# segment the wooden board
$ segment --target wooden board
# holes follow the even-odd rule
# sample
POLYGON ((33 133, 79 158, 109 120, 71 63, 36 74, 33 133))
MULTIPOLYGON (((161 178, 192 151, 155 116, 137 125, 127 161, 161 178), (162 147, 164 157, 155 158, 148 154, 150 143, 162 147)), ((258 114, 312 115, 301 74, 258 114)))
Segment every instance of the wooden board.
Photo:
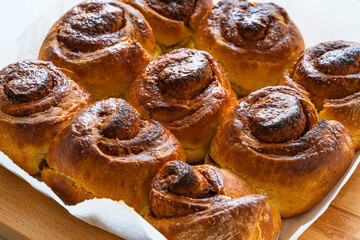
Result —
POLYGON ((315 239, 328 240, 341 240, 353 240, 360 239, 360 167, 359 165, 349 180, 341 190, 338 195, 331 204, 325 213, 308 229, 304 233, 299 239, 302 240, 311 240, 315 239))
MULTIPOLYGON (((34 189, 27 183, 2 167, 0 167, 0 237, 7 240, 16 239, 91 239, 119 239, 119 238, 98 228, 91 226, 72 216, 64 209, 53 200, 45 196, 34 189)), ((359 167, 324 214, 298 239, 302 240, 349 240, 360 239, 360 167, 359 167)))
POLYGON ((0 167, 0 237, 6 240, 17 239, 51 240, 52 239, 72 239, 76 240, 83 239, 105 239, 114 240, 120 238, 96 227, 90 225, 74 217, 70 214, 62 207, 53 200, 44 195, 33 188, 26 182, 2 167, 0 167))

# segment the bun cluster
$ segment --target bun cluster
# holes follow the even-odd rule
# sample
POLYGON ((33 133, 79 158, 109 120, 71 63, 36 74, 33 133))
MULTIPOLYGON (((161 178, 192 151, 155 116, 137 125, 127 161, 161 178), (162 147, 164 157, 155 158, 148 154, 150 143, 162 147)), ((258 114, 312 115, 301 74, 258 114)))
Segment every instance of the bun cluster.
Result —
POLYGON ((27 60, 11 64, 0 71, 0 150, 31 175, 41 174, 42 180, 67 204, 75 204, 90 198, 108 198, 127 203, 169 239, 279 239, 282 218, 294 217, 311 209, 323 199, 346 172, 353 161, 355 148, 359 148, 360 43, 341 41, 325 42, 304 50, 304 42, 299 30, 282 7, 271 3, 251 3, 239 0, 224 0, 213 6, 212 0, 87 0, 69 10, 52 27, 45 38, 39 53, 39 60, 27 60))

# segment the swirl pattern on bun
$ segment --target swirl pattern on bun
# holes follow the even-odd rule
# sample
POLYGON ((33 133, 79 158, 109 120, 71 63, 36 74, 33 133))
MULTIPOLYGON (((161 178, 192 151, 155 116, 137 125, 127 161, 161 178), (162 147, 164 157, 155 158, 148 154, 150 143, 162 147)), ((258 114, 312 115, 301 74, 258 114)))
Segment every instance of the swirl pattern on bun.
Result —
POLYGON ((122 200, 138 212, 142 214, 148 202, 148 193, 151 182, 156 173, 164 163, 177 159, 185 161, 185 157, 182 147, 176 138, 156 121, 145 121, 140 119, 136 110, 123 100, 112 98, 100 101, 86 107, 63 127, 52 143, 42 168, 42 176, 45 183, 51 187, 56 194, 68 204, 75 204, 89 198, 109 198, 115 200, 122 200))
POLYGON ((229 82, 224 72, 214 59, 207 52, 188 49, 178 49, 161 56, 149 64, 145 70, 133 81, 129 89, 129 103, 133 105, 145 119, 151 118, 158 121, 167 128, 179 139, 183 146, 187 155, 187 161, 192 162, 203 160, 208 150, 210 142, 215 134, 217 128, 230 108, 236 104, 236 100, 231 91, 229 82))
POLYGON ((207 15, 201 22, 196 30, 195 39, 196 48, 207 51, 222 64, 228 76, 234 90, 240 96, 246 95, 251 92, 266 86, 278 84, 284 69, 290 67, 304 48, 304 44, 303 39, 299 31, 284 9, 277 5, 272 3, 250 3, 246 1, 230 0, 223 0, 218 3, 207 15))
POLYGON ((231 112, 220 126, 210 148, 209 160, 214 162, 224 168, 231 169, 239 173, 253 183, 261 194, 266 192, 279 210, 282 217, 292 217, 307 211, 320 202, 344 174, 352 162, 354 155, 354 147, 350 132, 339 122, 323 120, 319 121, 315 107, 306 96, 292 88, 283 86, 267 87, 254 92, 242 100, 231 112))
POLYGON ((76 6, 63 15, 52 27, 46 37, 41 47, 39 55, 39 59, 51 61, 73 79, 94 91, 97 98, 105 98, 111 96, 123 96, 130 83, 136 76, 152 59, 151 54, 155 45, 155 41, 152 30, 142 14, 128 4, 113 0, 88 0, 76 6))
POLYGON ((156 41, 164 53, 169 52, 175 48, 185 47, 188 48, 194 48, 194 43, 192 39, 192 36, 197 26, 208 10, 210 10, 213 5, 211 0, 179 0, 175 1, 163 0, 122 0, 139 10, 146 18, 153 30, 156 40, 156 41))
POLYGON ((165 164, 158 172, 152 183, 150 193, 150 207, 144 218, 169 239, 277 239, 279 235, 281 226, 281 221, 279 213, 275 207, 268 201, 266 195, 256 195, 252 186, 237 175, 228 170, 220 169, 207 165, 191 166, 185 163, 178 161, 172 161, 165 164))
POLYGON ((67 77, 57 68, 50 62, 31 60, 27 60, 8 65, 0 71, 0 150, 10 157, 14 162, 31 175, 39 174, 39 162, 44 159, 50 143, 63 124, 82 108, 93 101, 92 94, 78 85, 67 77))
POLYGON ((308 95, 315 105, 319 112, 320 119, 336 120, 342 123, 352 133, 355 145, 357 149, 360 147, 360 110, 359 106, 360 102, 360 43, 341 41, 333 41, 319 44, 304 51, 291 69, 285 72, 281 84, 287 85, 295 88, 301 91, 306 91, 308 95))

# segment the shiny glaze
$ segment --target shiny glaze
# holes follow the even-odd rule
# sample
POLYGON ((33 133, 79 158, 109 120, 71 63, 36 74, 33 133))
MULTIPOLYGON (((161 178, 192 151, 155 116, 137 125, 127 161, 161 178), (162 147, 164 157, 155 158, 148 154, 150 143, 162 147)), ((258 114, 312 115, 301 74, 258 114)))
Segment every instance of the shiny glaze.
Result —
POLYGON ((192 14, 194 10, 197 0, 146 0, 146 4, 160 14, 170 19, 178 21, 188 21, 192 14))
POLYGON ((141 120, 135 109, 122 99, 111 98, 94 103, 86 107, 67 123, 61 130, 52 144, 46 157, 48 167, 42 170, 43 179, 64 201, 70 204, 75 204, 89 198, 100 198, 104 197, 116 200, 123 200, 138 212, 142 214, 148 202, 148 193, 151 182, 156 173, 164 163, 176 159, 185 161, 185 156, 182 147, 176 138, 156 121, 141 120))
POLYGON ((186 49, 179 49, 159 57, 149 65, 138 77, 132 84, 130 91, 137 89, 136 98, 144 109, 149 113, 151 118, 163 122, 169 123, 179 121, 191 121, 186 117, 194 114, 198 115, 208 110, 212 105, 217 109, 227 98, 231 97, 229 83, 219 67, 209 54, 201 51, 186 49))
POLYGON ((313 101, 318 109, 321 109, 325 99, 341 99, 360 91, 360 44, 354 42, 335 41, 322 43, 307 49, 302 53, 291 72, 289 77, 294 81, 304 87, 310 94, 313 101))
POLYGON ((194 38, 196 48, 202 50, 209 52, 223 67, 226 72, 233 89, 239 97, 245 96, 263 87, 268 86, 277 85, 282 75, 283 70, 290 67, 304 48, 304 42, 301 34, 299 30, 283 8, 273 3, 249 3, 248 1, 230 0, 221 0, 211 9, 200 23, 196 31, 194 38))
POLYGON ((174 49, 183 47, 190 48, 194 48, 194 43, 192 39, 192 36, 196 28, 208 10, 210 10, 213 5, 212 0, 121 0, 129 4, 141 12, 149 23, 153 31, 159 48, 162 53, 167 53, 174 49))
MULTIPOLYGON (((339 130, 334 130, 332 125, 325 121, 318 122, 318 118, 316 110, 313 104, 306 97, 290 87, 278 86, 280 87, 267 87, 255 92, 251 94, 236 106, 234 110, 235 118, 234 126, 237 133, 241 128, 242 135, 247 135, 252 139, 249 147, 260 153, 269 154, 275 154, 277 158, 288 156, 299 160, 311 151, 318 151, 321 144, 330 144, 331 140, 335 145, 340 144, 335 136, 330 136, 339 130), (265 126, 261 126, 261 130, 270 125, 271 129, 271 137, 273 141, 262 141, 262 139, 257 137, 256 133, 265 135, 268 131, 258 133, 258 127, 254 121, 254 107, 256 115, 265 113, 257 110, 257 105, 264 101, 272 101, 267 106, 263 106, 266 110, 267 115, 260 116, 264 119, 262 122, 265 126), (328 134, 328 139, 322 139, 321 132, 328 134), (277 106, 274 110, 273 106, 277 106)), ((308 159, 308 163, 300 160, 298 169, 304 171, 312 171, 316 165, 322 163, 308 159)), ((241 139, 243 136, 233 136, 241 139)))
MULTIPOLYGON (((114 113, 107 117, 103 124, 101 131, 104 136, 108 138, 115 139, 124 140, 128 140, 135 137, 138 133, 141 126, 141 121, 135 109, 131 108, 124 103, 121 104, 124 105, 119 108, 122 110, 118 113, 114 113)), ((105 114, 105 112, 101 112, 101 115, 105 114)))
POLYGON ((31 60, 27 60, 9 65, 0 71, 0 93, 1 97, 0 104, 0 110, 9 116, 18 117, 24 117, 21 121, 33 121, 37 118, 39 119, 46 117, 42 115, 36 116, 32 116, 32 115, 42 111, 48 117, 57 117, 51 115, 56 114, 60 114, 51 108, 58 106, 61 106, 70 93, 82 100, 80 102, 89 98, 90 94, 83 94, 82 89, 70 80, 57 68, 50 62, 31 60))
POLYGON ((213 80, 213 75, 211 65, 204 55, 200 54, 200 52, 193 51, 193 52, 188 51, 187 53, 181 51, 179 54, 167 55, 166 60, 159 63, 154 66, 154 74, 159 75, 158 84, 162 93, 178 99, 181 98, 190 100, 201 94, 205 89, 213 80))
POLYGON ((320 118, 331 120, 336 120, 340 122, 351 131, 356 149, 360 148, 360 94, 360 43, 341 41, 333 41, 321 43, 305 50, 294 65, 292 69, 285 71, 281 84, 290 86, 302 91, 310 97, 319 112, 320 118))
POLYGON ((194 167, 182 162, 172 161, 163 166, 154 179, 151 187, 150 196, 150 204, 152 213, 158 218, 179 217, 206 210, 210 207, 209 203, 223 202, 232 199, 221 194, 224 183, 223 176, 214 168, 210 166, 207 166, 208 169, 196 166, 194 167), (210 174, 213 175, 213 179, 207 179, 210 174), (202 172, 207 172, 206 170, 210 171, 211 173, 205 174, 202 172), (214 179, 216 181, 210 181, 214 179))
POLYGON ((171 53, 161 56, 150 64, 133 85, 139 82, 140 90, 136 97, 140 100, 140 104, 150 113, 151 118, 163 122, 172 122, 177 120, 181 120, 207 107, 210 102, 210 98, 216 98, 219 102, 229 94, 222 86, 227 84, 226 79, 220 79, 212 73, 211 63, 207 60, 208 55, 195 50, 182 49, 176 50, 171 53))
POLYGON ((360 46, 356 47, 350 47, 338 49, 324 53, 322 56, 317 59, 317 68, 321 71, 328 74, 335 75, 345 75, 360 74, 360 46))
POLYGON ((140 113, 143 117, 158 120, 175 134, 183 144, 184 147, 198 148, 209 143, 217 128, 230 106, 234 105, 236 101, 235 97, 231 93, 230 85, 226 76, 222 69, 208 53, 201 51, 189 49, 178 49, 161 56, 149 64, 145 70, 133 81, 129 89, 129 101, 140 113))
POLYGON ((10 103, 18 104, 24 102, 35 101, 47 96, 55 85, 62 85, 63 81, 64 75, 50 63, 39 61, 25 61, 8 65, 8 66, 0 71, 0 79, 1 89, 4 95, 2 99, 7 101, 10 103))
POLYGON ((135 40, 136 38, 149 37, 152 33, 143 19, 134 17, 134 13, 129 12, 123 5, 115 1, 94 1, 87 1, 70 10, 60 21, 56 36, 60 45, 70 50, 69 57, 76 57, 82 52, 95 52, 105 48, 113 46, 120 43, 127 44, 127 39, 131 39, 135 40), (132 25, 136 31, 127 29, 132 25))
POLYGON ((85 108, 81 115, 78 115, 72 122, 71 131, 74 131, 76 136, 75 140, 79 145, 78 147, 83 148, 81 141, 89 141, 93 143, 94 150, 99 151, 98 154, 104 154, 112 161, 152 161, 154 157, 148 156, 148 151, 154 151, 154 149, 164 148, 168 141, 174 141, 171 137, 168 139, 168 132, 162 128, 160 124, 154 121, 145 121, 141 120, 136 110, 123 100, 119 99, 110 99, 98 102, 91 106, 85 108))
POLYGON ((352 161, 354 154, 354 145, 349 131, 337 121, 318 120, 317 112, 314 106, 306 96, 295 89, 285 86, 276 86, 261 89, 250 94, 237 104, 218 129, 217 133, 210 147, 210 156, 212 160, 222 167, 229 168, 241 173, 257 186, 259 192, 267 193, 274 202, 283 217, 292 217, 308 210, 321 200, 331 189, 346 171, 352 161))
POLYGON ((20 102, 28 102, 32 100, 37 100, 48 95, 52 88, 53 88, 55 76, 44 69, 34 64, 33 65, 24 67, 21 72, 13 72, 6 76, 2 75, 2 77, 0 80, 3 83, 4 91, 9 100, 10 101, 19 103, 20 102))
POLYGON ((260 99, 252 105, 250 110, 251 116, 249 116, 252 123, 251 127, 254 135, 259 139, 265 142, 284 142, 289 140, 298 138, 304 131, 306 123, 306 117, 303 111, 300 101, 294 96, 287 94, 274 92, 276 93, 271 94, 260 99))
POLYGON ((257 50, 267 50, 275 48, 283 54, 287 51, 287 47, 284 42, 291 41, 290 34, 288 31, 288 24, 293 24, 290 20, 285 10, 276 4, 270 3, 250 3, 246 1, 227 0, 225 1, 221 1, 213 8, 211 13, 208 18, 208 23, 216 33, 221 34, 222 38, 228 43, 240 48, 257 50))
POLYGON ((250 3, 246 1, 225 1, 220 3, 214 12, 215 15, 221 14, 217 12, 223 10, 222 17, 219 21, 222 35, 227 41, 232 43, 238 47, 242 47, 246 46, 257 49, 262 48, 266 49, 270 48, 287 35, 287 26, 289 19, 287 13, 280 7, 272 3, 260 4, 250 3))
POLYGON ((2 133, 0 137, 0 150, 10 157, 12 160, 31 175, 39 173, 39 162, 43 160, 51 142, 64 123, 83 107, 93 101, 92 94, 78 85, 67 77, 57 68, 50 62, 39 61, 35 60, 26 60, 9 65, 0 71, 0 129, 2 133))
MULTIPOLYGON (((248 147, 260 153, 278 155, 275 157, 289 156, 297 158, 306 153, 310 150, 315 151, 313 143, 321 140, 321 135, 316 134, 328 126, 328 123, 324 122, 318 126, 318 116, 313 104, 303 95, 291 88, 282 86, 280 87, 266 87, 251 94, 238 104, 234 109, 234 114, 236 117, 234 120, 234 131, 242 133, 234 138, 241 139, 246 136, 252 138, 248 147)), ((314 162, 310 165, 315 168, 317 163, 314 162)), ((304 172, 312 170, 304 168, 304 172)), ((310 167, 309 163, 303 166, 310 167)), ((305 163, 299 162, 300 166, 305 163)))
POLYGON ((97 99, 102 99, 110 97, 123 97, 130 83, 145 66, 152 60, 151 53, 155 46, 155 39, 151 28, 141 13, 129 5, 121 1, 109 0, 87 0, 74 7, 64 14, 52 27, 48 33, 40 49, 39 55, 39 59, 53 62, 56 66, 61 68, 63 72, 76 81, 80 83, 93 91, 97 99))
POLYGON ((124 11, 119 5, 114 2, 107 2, 103 4, 99 2, 91 2, 88 4, 83 4, 73 9, 64 20, 62 20, 57 37, 59 42, 74 52, 82 51, 80 52, 89 52, 106 47, 111 46, 118 42, 120 37, 118 32, 125 26, 124 11))
POLYGON ((165 164, 158 172, 152 183, 150 193, 150 208, 144 218, 149 222, 169 239, 276 239, 279 233, 280 218, 276 210, 268 206, 266 195, 254 195, 253 189, 245 182, 240 177, 225 170, 220 170, 212 166, 206 165, 191 166, 185 163, 178 161, 172 161, 165 164), (236 191, 228 191, 228 188, 237 189, 246 189, 239 195, 236 191))

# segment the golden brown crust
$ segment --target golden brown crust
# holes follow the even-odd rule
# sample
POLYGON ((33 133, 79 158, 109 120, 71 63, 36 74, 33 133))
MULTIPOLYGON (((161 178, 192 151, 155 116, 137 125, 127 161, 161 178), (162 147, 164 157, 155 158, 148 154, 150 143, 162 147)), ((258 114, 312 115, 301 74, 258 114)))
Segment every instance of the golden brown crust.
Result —
POLYGON ((294 65, 292 69, 285 74, 281 83, 282 84, 306 90, 318 110, 321 119, 336 120, 342 123, 352 133, 356 149, 360 148, 360 110, 359 106, 360 100, 360 44, 355 42, 335 41, 319 44, 304 51, 294 65))
POLYGON ((51 187, 52 191, 62 199, 66 203, 70 205, 74 205, 85 200, 94 198, 93 194, 88 191, 84 188, 79 187, 76 182, 69 178, 65 175, 59 172, 54 169, 50 169, 46 164, 45 160, 40 163, 40 166, 42 178, 47 185, 51 187))
POLYGON ((66 77, 63 73, 50 62, 32 60, 28 60, 11 64, 0 71, 0 150, 10 157, 14 162, 31 175, 34 175, 40 172, 38 166, 41 160, 44 159, 50 143, 62 125, 83 107, 93 101, 92 94, 79 86, 74 82, 66 77))
POLYGON ((343 175, 350 165, 354 156, 354 146, 349 131, 338 122, 322 120, 318 122, 316 109, 306 96, 289 87, 278 86, 264 88, 252 93, 241 101, 230 113, 219 128, 210 148, 210 158, 222 167, 231 169, 241 174, 254 184, 260 192, 266 192, 273 201, 283 217, 293 217, 310 209, 322 200, 343 175), (297 129, 293 129, 295 125, 297 129))
POLYGON ((151 28, 143 16, 135 9, 129 5, 113 0, 88 0, 74 7, 61 17, 52 27, 46 37, 41 47, 39 55, 39 59, 51 61, 73 79, 93 90, 97 98, 105 98, 111 96, 122 96, 130 83, 143 68, 152 60, 151 53, 155 45, 155 40, 151 28))
POLYGON ((301 34, 284 9, 272 3, 250 3, 246 1, 230 0, 225 0, 219 2, 207 15, 199 25, 196 31, 195 38, 196 48, 207 51, 222 64, 228 76, 234 90, 239 95, 246 95, 253 91, 269 85, 276 85, 280 79, 284 69, 290 66, 295 61, 299 54, 304 48, 304 43, 301 34))
POLYGON ((165 164, 158 172, 152 183, 150 193, 150 207, 144 218, 169 239, 275 239, 279 236, 281 225, 281 220, 278 212, 267 199, 266 195, 256 195, 251 185, 232 172, 224 169, 220 169, 207 165, 201 165, 193 167, 185 163, 178 161, 173 161, 165 164))
POLYGON ((182 0, 178 1, 156 0, 121 0, 133 6, 141 12, 149 23, 153 30, 157 43, 165 46, 164 50, 167 52, 165 48, 178 44, 184 47, 195 47, 190 39, 195 29, 205 14, 213 5, 211 0, 182 0), (191 41, 185 44, 186 40, 191 41))
POLYGON ((129 89, 129 103, 134 106, 144 118, 151 118, 158 121, 172 132, 180 141, 184 147, 187 157, 187 161, 194 162, 202 160, 208 150, 209 144, 215 134, 217 128, 230 108, 236 104, 236 100, 230 90, 230 84, 224 72, 214 59, 207 53, 203 51, 184 49, 178 49, 162 56, 150 63, 147 67, 132 83, 129 89))
POLYGON ((122 99, 109 99, 100 101, 86 107, 62 128, 52 143, 46 158, 48 166, 43 168, 42 172, 44 181, 63 199, 70 203, 76 203, 78 199, 82 200, 91 197, 104 197, 116 200, 123 200, 141 214, 148 201, 148 190, 151 182, 157 171, 165 162, 177 159, 185 161, 185 156, 181 145, 171 133, 155 121, 142 121, 135 110, 122 99), (51 178, 60 178, 64 182, 52 180, 51 178))

